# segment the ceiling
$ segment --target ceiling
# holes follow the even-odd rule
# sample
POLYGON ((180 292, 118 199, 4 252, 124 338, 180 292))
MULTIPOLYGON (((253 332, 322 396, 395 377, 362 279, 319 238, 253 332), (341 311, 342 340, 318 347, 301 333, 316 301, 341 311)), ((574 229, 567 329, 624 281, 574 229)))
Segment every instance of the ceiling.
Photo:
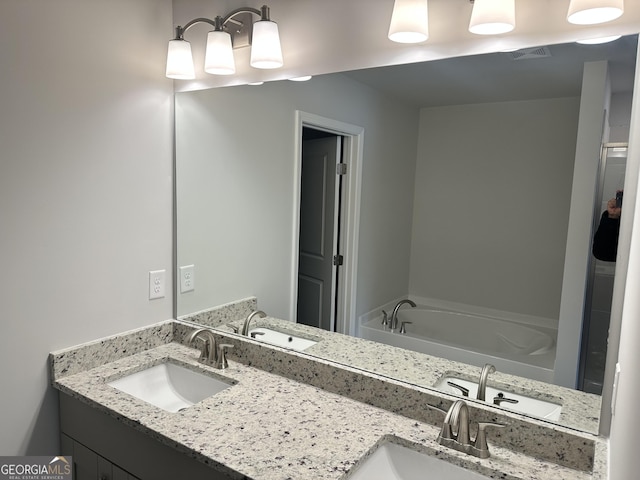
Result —
POLYGON ((612 92, 632 92, 637 48, 637 35, 629 35, 611 43, 599 45, 584 45, 573 43, 548 46, 532 54, 520 56, 525 50, 511 53, 495 53, 436 60, 426 62, 358 70, 344 73, 348 76, 407 103, 422 107, 484 103, 517 100, 579 96, 582 82, 583 63, 590 61, 609 60, 612 92))

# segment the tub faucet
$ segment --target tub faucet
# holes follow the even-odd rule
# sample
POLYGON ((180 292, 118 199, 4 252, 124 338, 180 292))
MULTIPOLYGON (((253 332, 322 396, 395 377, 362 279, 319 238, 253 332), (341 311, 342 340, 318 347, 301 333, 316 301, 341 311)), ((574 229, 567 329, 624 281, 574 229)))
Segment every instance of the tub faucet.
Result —
POLYGON ((195 343, 196 339, 200 339, 202 342, 202 346, 199 361, 200 362, 210 366, 215 366, 218 360, 218 350, 215 337, 212 331, 206 328, 200 328, 193 331, 188 340, 189 345, 195 343))
POLYGON ((249 326, 252 319, 256 316, 260 317, 261 318, 265 318, 266 316, 265 312, 264 312, 260 310, 257 310, 250 313, 245 320, 241 330, 241 335, 248 336, 249 334, 249 326))
POLYGON ((490 455, 486 439, 486 428, 491 426, 494 427, 503 427, 506 425, 488 422, 478 422, 478 428, 475 440, 471 441, 469 433, 470 420, 468 406, 463 400, 457 400, 451 406, 446 414, 441 431, 437 438, 437 442, 440 444, 479 458, 488 458, 490 455))
POLYGON ((486 393, 486 385, 488 377, 490 373, 495 373, 496 369, 494 365, 488 363, 483 366, 483 368, 479 379, 476 399, 480 400, 485 401, 486 393))
POLYGON ((408 299, 405 299, 398 302, 394 308, 389 322, 389 327, 392 332, 397 328, 398 320, 397 315, 400 308, 403 304, 407 304, 411 305, 414 309, 417 305, 412 301, 408 299))

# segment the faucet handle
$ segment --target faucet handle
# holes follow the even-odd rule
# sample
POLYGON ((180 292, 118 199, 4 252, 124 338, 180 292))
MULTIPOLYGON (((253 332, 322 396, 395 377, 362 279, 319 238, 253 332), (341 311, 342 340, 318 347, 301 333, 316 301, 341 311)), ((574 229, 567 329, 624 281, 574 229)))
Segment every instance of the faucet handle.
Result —
POLYGON ((411 324, 414 322, 408 321, 403 321, 402 323, 401 321, 401 326, 399 332, 401 334, 406 334, 406 326, 407 324, 411 324))
POLYGON ((512 399, 505 396, 504 393, 500 392, 493 399, 493 404, 496 405, 500 405, 504 402, 512 404, 516 404, 520 401, 516 399, 512 399))
POLYGON ((218 354, 215 366, 215 368, 224 369, 228 368, 228 362, 226 357, 227 349, 234 348, 234 345, 230 344, 218 344, 218 354))
POLYGON ((232 329, 233 333, 239 333, 239 327, 230 323, 229 323, 225 325, 231 329, 232 329))
POLYGON ((447 381, 447 385, 453 388, 460 390, 461 394, 465 397, 469 397, 469 389, 450 381, 447 381))
POLYGON ((383 316, 381 324, 384 326, 388 326, 389 322, 387 311, 383 310, 382 311, 383 316))
POLYGON ((488 422, 478 422, 478 429, 474 445, 478 453, 480 458, 488 458, 489 454, 488 445, 486 439, 486 428, 489 427, 504 428, 506 425, 498 423, 488 422))
POLYGON ((426 405, 429 409, 437 411, 441 413, 446 416, 448 412, 445 410, 439 407, 437 407, 427 403, 426 405))
MULTIPOLYGON (((454 437, 450 424, 446 422, 443 422, 440 433, 439 438, 449 439, 453 439, 454 437)), ((434 406, 427 403, 426 405, 429 409, 437 411, 443 414, 446 418, 449 412, 439 407, 434 406)))
MULTIPOLYGON (((441 437, 450 439, 454 437, 451 429, 451 425, 447 424, 448 423, 443 423, 441 429, 442 429, 440 435, 441 437)), ((430 409, 438 412, 442 414, 446 417, 449 412, 439 407, 437 407, 427 403, 426 406, 430 409)))

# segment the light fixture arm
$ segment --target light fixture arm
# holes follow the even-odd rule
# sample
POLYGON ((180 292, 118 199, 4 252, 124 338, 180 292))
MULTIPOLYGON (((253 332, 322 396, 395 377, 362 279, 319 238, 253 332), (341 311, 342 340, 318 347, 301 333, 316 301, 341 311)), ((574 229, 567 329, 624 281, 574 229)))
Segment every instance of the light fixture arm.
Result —
POLYGON ((235 16, 242 13, 251 13, 261 17, 262 20, 265 20, 264 15, 266 10, 266 16, 267 16, 266 20, 269 20, 268 15, 269 17, 269 9, 265 4, 261 10, 249 7, 242 7, 234 10, 221 19, 224 26, 229 21, 235 16))
POLYGON ((168 43, 166 76, 173 79, 186 80, 195 79, 195 75, 190 42, 184 39, 185 33, 195 24, 206 23, 214 29, 208 32, 205 53, 204 69, 206 73, 218 75, 230 75, 235 73, 235 63, 232 49, 251 46, 250 66, 254 68, 263 69, 280 68, 283 64, 282 53, 277 23, 270 21, 270 11, 268 6, 264 5, 259 9, 248 7, 237 8, 224 16, 216 16, 213 20, 203 17, 195 18, 184 25, 175 27, 175 38, 168 43), (258 21, 253 20, 254 16, 260 17, 258 21))
POLYGON ((216 17, 216 20, 211 20, 207 18, 202 17, 191 20, 184 26, 176 26, 176 33, 175 40, 184 40, 184 33, 190 28, 195 25, 199 23, 206 23, 212 26, 217 29, 217 19, 221 17, 216 17))
POLYGON ((215 31, 222 31, 228 22, 232 21, 233 17, 239 14, 246 13, 254 14, 260 17, 262 21, 270 21, 270 11, 268 5, 263 5, 260 10, 250 7, 242 7, 232 11, 224 17, 216 16, 214 20, 209 19, 204 17, 200 17, 192 20, 183 26, 177 26, 175 40, 184 40, 184 35, 188 29, 197 24, 202 23, 206 23, 214 27, 215 31))

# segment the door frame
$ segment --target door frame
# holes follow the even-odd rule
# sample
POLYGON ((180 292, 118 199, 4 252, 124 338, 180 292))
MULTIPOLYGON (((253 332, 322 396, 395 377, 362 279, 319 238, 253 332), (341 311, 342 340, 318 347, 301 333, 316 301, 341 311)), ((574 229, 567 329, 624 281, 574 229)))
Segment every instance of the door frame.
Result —
POLYGON ((294 173, 293 204, 292 257, 290 318, 297 322, 298 259, 300 218, 303 128, 307 127, 328 132, 343 137, 343 162, 347 164, 347 173, 346 180, 343 184, 343 205, 341 223, 341 238, 344 254, 344 263, 339 275, 338 291, 336 293, 338 301, 335 322, 337 332, 354 336, 355 330, 359 226, 364 135, 364 128, 362 127, 306 112, 296 110, 295 117, 294 173))

